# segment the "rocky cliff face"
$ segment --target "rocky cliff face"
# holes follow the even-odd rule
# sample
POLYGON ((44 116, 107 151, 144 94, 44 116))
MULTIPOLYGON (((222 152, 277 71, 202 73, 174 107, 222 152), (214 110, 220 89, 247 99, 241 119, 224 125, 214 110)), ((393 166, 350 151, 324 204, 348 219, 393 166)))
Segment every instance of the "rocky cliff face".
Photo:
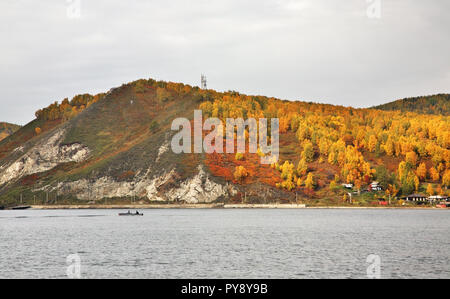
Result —
MULTIPOLYGON (((68 145, 62 143, 65 132, 63 129, 58 129, 47 139, 42 140, 14 161, 0 165, 0 185, 15 181, 17 179, 29 175, 42 172, 49 170, 62 163, 75 162, 80 162, 86 159, 91 151, 87 147, 77 143, 68 145)), ((14 150, 14 153, 20 153, 24 151, 23 147, 19 147, 14 150)))
POLYGON ((82 179, 74 182, 61 182, 56 187, 46 186, 41 190, 53 191, 57 191, 59 195, 74 194, 79 200, 98 200, 108 198, 120 198, 136 196, 141 199, 145 199, 155 202, 184 202, 193 204, 200 203, 209 203, 214 202, 222 198, 227 198, 236 194, 237 190, 231 185, 227 184, 223 185, 212 181, 208 174, 204 171, 202 166, 199 166, 197 175, 191 178, 178 182, 176 186, 167 187, 166 184, 176 176, 175 169, 161 176, 147 177, 138 177, 134 180, 130 182, 118 181, 110 177, 104 177, 93 180, 82 179))

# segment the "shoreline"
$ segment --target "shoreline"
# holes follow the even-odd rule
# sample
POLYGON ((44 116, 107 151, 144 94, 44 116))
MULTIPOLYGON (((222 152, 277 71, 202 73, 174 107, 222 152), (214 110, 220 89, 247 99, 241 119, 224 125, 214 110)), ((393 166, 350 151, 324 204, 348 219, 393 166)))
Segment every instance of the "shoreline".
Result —
POLYGON ((382 206, 378 207, 362 206, 308 206, 304 204, 120 204, 112 205, 91 204, 87 205, 31 205, 29 209, 38 210, 62 210, 69 209, 67 210, 100 209, 129 209, 134 210, 157 209, 408 209, 441 210, 446 210, 446 208, 426 207, 404 207, 394 206, 390 207, 382 206))

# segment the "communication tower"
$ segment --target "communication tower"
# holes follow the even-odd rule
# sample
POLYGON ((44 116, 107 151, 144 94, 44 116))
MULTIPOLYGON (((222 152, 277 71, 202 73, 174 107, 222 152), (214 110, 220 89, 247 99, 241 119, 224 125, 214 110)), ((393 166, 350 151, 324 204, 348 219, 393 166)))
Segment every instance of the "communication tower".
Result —
POLYGON ((207 89, 207 80, 206 76, 202 74, 201 77, 201 88, 203 89, 207 89))

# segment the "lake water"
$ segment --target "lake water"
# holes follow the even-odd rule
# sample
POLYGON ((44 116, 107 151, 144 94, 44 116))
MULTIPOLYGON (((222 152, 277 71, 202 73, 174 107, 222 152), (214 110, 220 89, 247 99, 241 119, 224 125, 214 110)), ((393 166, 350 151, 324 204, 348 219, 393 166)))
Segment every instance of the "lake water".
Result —
POLYGON ((240 210, 188 209, 184 210, 144 210, 144 217, 119 217, 116 210, 54 210, 0 211, 0 278, 66 278, 67 264, 66 257, 72 254, 79 254, 82 278, 367 278, 367 268, 373 266, 373 260, 367 261, 369 254, 378 255, 381 262, 379 266, 381 278, 450 278, 450 210, 347 210, 339 209, 257 210, 240 210))

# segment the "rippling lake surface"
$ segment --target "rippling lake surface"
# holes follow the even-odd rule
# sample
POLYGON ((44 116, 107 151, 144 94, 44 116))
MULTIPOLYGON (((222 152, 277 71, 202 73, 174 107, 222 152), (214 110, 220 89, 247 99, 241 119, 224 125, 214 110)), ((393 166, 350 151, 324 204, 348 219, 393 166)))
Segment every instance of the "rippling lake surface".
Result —
POLYGON ((189 209, 184 210, 144 210, 144 217, 118 217, 118 210, 46 210, 0 211, 0 278, 65 278, 67 267, 66 259, 68 255, 78 254, 81 260, 81 278, 367 278, 367 257, 373 253, 381 258, 381 278, 450 278, 450 210, 353 210, 331 209, 267 210, 241 210, 189 209))

